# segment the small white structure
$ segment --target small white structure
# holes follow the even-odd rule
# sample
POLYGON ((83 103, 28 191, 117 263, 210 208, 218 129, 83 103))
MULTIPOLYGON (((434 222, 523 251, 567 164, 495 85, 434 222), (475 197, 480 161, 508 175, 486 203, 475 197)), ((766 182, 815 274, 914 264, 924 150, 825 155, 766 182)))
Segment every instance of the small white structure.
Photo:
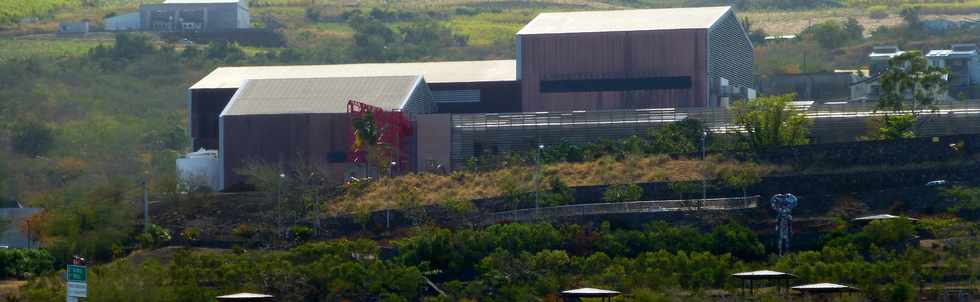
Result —
POLYGON ((792 289, 803 292, 808 293, 834 293, 858 291, 858 289, 849 286, 831 283, 817 283, 815 284, 810 284, 792 287, 792 289))
POLYGON ((104 29, 107 31, 136 31, 140 29, 141 21, 141 16, 139 12, 134 12, 115 16, 104 19, 104 29))
POLYGON ((940 67, 949 69, 950 72, 948 81, 951 88, 967 86, 980 83, 980 59, 976 44, 952 44, 950 49, 934 50, 929 51, 926 55, 930 66, 940 67))
POLYGON ((911 221, 916 221, 919 219, 904 217, 902 217, 889 214, 881 214, 877 215, 873 215, 855 218, 851 221, 869 221, 880 220, 901 219, 905 219, 911 221))
POLYGON ((67 21, 59 23, 58 34, 65 35, 83 35, 87 34, 90 30, 90 25, 88 21, 84 21, 70 22, 67 21))
POLYGON ((611 301, 612 297, 621 295, 621 292, 610 290, 591 288, 578 288, 580 289, 568 290, 561 292, 561 297, 566 301, 579 301, 583 298, 600 298, 602 302, 611 301))
POLYGON ((217 150, 208 150, 202 149, 198 151, 186 154, 185 157, 176 160, 179 191, 185 192, 203 189, 208 189, 213 190, 220 187, 220 163, 217 150))
POLYGON ((215 297, 219 301, 272 301, 274 296, 264 294, 246 293, 236 293, 238 294, 233 294, 215 297))

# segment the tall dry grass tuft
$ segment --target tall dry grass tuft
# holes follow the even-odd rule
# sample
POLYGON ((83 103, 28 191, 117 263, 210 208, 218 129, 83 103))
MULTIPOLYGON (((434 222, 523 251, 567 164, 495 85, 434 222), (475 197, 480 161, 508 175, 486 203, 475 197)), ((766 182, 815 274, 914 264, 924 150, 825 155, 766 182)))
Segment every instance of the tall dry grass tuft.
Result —
MULTIPOLYGON (((494 197, 517 193, 534 191, 535 166, 518 166, 486 172, 455 172, 449 175, 439 175, 427 173, 406 175, 392 178, 382 178, 370 184, 363 191, 342 196, 335 203, 334 210, 349 211, 353 209, 363 210, 374 210, 397 207, 399 192, 412 188, 417 191, 417 197, 422 204, 435 204, 454 199, 473 199, 494 197)), ((617 183, 635 183, 665 181, 683 181, 718 178, 719 171, 727 169, 736 169, 750 165, 755 169, 760 169, 764 175, 778 171, 776 166, 739 162, 709 155, 706 161, 694 158, 673 158, 661 155, 651 156, 630 156, 621 160, 605 157, 590 162, 549 164, 541 167, 541 176, 556 176, 570 186, 584 186, 617 183)), ((541 177, 541 187, 546 185, 541 177)))

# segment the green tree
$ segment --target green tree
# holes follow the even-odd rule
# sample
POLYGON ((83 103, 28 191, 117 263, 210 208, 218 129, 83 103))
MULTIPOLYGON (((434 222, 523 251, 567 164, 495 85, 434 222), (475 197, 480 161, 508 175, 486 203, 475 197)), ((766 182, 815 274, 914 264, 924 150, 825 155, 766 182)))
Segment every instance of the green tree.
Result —
POLYGON ((793 108, 791 102, 795 100, 795 93, 786 95, 761 97, 736 103, 735 108, 735 123, 742 128, 739 132, 741 139, 754 149, 758 149, 775 146, 798 145, 808 143, 808 127, 811 123, 799 109, 793 108))
POLYGON ((877 132, 877 138, 883 140, 907 139, 915 137, 915 123, 916 117, 911 114, 888 114, 875 119, 878 125, 877 132))
POLYGON ((738 165, 740 166, 726 167, 722 168, 719 172, 719 177, 727 186, 740 189, 744 198, 747 196, 747 188, 760 182, 764 173, 760 166, 753 164, 738 165))
POLYGON ((891 59, 879 78, 881 95, 875 109, 892 111, 876 119, 879 126, 877 130, 879 139, 914 138, 917 125, 917 118, 920 111, 927 108, 934 109, 937 98, 947 90, 947 83, 945 79, 947 73, 945 69, 929 65, 927 60, 914 50, 891 59))
POLYGON ((845 45, 851 40, 853 36, 849 29, 846 25, 839 22, 831 20, 812 25, 801 32, 803 38, 815 41, 822 47, 826 49, 835 49, 845 45))
POLYGON ((889 60, 887 68, 880 74, 881 94, 877 106, 878 110, 891 110, 897 112, 910 109, 912 115, 917 115, 921 109, 933 107, 937 97, 942 95, 947 89, 946 77, 949 72, 943 68, 930 66, 925 58, 918 51, 910 51, 889 60), (910 103, 911 108, 904 107, 906 102, 910 103))
POLYGON ((859 22, 858 20, 852 17, 849 17, 844 27, 848 33, 851 39, 858 40, 863 39, 863 33, 865 29, 859 22))
POLYGON ((15 125, 13 130, 12 141, 12 146, 15 152, 34 157, 44 155, 54 147, 54 134, 51 128, 41 123, 35 122, 23 122, 15 125))
POLYGON ((901 10, 900 14, 906 26, 911 30, 920 30, 922 27, 919 8, 915 7, 906 7, 901 10))
POLYGON ((630 183, 626 184, 615 184, 610 186, 603 192, 602 199, 605 202, 623 202, 636 201, 642 198, 643 192, 642 188, 635 184, 630 183))

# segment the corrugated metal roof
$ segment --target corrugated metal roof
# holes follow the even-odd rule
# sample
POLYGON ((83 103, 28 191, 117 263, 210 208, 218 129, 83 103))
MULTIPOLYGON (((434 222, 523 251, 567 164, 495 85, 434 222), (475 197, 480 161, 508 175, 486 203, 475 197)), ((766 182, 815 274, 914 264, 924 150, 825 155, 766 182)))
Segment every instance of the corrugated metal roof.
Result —
POLYGON ((594 11, 547 13, 541 13, 516 34, 520 35, 571 33, 636 31, 710 28, 727 13, 731 10, 731 6, 722 6, 718 7, 678 8, 606 11, 594 11))
POLYGON ((303 113, 345 113, 348 100, 356 100, 388 110, 400 109, 422 80, 421 76, 385 76, 381 77, 310 78, 286 79, 263 79, 249 80, 238 90, 224 110, 221 116, 303 113))
POLYGON ((165 0, 162 4, 202 4, 223 3, 239 3, 241 0, 165 0))
POLYGON ((423 62, 419 63, 381 63, 330 65, 267 66, 239 67, 219 67, 194 85, 189 89, 239 88, 244 80, 255 79, 300 78, 346 77, 391 76, 422 75, 428 83, 477 82, 516 81, 516 62, 512 60, 490 60, 484 61, 423 62))

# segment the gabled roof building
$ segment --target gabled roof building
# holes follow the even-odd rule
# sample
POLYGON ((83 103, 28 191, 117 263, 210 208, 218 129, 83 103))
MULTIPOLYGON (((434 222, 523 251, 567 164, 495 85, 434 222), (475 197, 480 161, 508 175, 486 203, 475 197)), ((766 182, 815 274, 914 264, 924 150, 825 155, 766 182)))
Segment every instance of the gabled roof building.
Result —
POLYGON ((725 106, 735 87, 753 88, 753 46, 730 6, 714 7, 547 13, 540 14, 517 33, 517 53, 518 77, 522 83, 522 111, 602 110, 668 107, 714 107, 725 106))

